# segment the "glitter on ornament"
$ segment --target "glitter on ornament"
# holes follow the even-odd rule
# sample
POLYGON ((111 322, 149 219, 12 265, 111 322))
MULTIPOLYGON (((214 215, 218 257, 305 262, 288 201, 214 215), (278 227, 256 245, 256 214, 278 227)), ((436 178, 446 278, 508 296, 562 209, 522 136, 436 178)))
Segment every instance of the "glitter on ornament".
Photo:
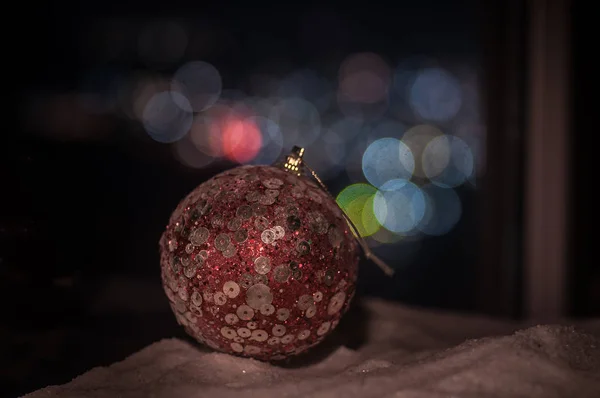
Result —
POLYGON ((160 257, 163 286, 177 320, 192 337, 214 349, 236 355, 251 357, 261 360, 279 360, 303 352, 322 341, 335 327, 347 309, 355 291, 358 267, 358 244, 345 216, 332 197, 302 173, 301 162, 296 157, 290 157, 282 167, 266 166, 242 166, 219 174, 196 188, 176 208, 160 241, 160 257))

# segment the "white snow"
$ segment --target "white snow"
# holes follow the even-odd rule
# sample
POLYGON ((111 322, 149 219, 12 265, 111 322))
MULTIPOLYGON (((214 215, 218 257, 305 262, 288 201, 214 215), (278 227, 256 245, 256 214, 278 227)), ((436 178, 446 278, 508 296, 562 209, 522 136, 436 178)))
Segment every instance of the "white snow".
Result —
POLYGON ((65 385, 48 387, 29 394, 27 398, 57 397, 72 398, 122 398, 273 397, 350 397, 447 398, 558 397, 575 398, 600 397, 600 319, 577 325, 566 320, 558 325, 526 325, 483 318, 413 309, 379 300, 370 300, 363 303, 365 319, 350 318, 351 330, 358 330, 364 325, 365 342, 355 350, 342 345, 356 340, 356 336, 334 334, 311 354, 285 366, 279 366, 208 351, 197 345, 174 339, 165 339, 149 346, 122 361, 107 367, 95 368, 65 385))

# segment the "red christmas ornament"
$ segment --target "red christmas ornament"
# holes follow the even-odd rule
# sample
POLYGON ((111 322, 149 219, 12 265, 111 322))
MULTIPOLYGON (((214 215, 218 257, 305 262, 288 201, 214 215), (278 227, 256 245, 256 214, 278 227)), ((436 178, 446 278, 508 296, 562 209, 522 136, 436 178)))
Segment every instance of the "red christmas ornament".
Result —
POLYGON ((266 166, 243 166, 221 173, 196 188, 176 208, 160 241, 161 263, 163 286, 178 321, 192 337, 216 350, 263 360, 277 360, 298 354, 319 343, 335 328, 355 293, 358 263, 358 245, 339 207, 331 196, 311 180, 300 173, 302 150, 297 149, 280 167, 266 166))

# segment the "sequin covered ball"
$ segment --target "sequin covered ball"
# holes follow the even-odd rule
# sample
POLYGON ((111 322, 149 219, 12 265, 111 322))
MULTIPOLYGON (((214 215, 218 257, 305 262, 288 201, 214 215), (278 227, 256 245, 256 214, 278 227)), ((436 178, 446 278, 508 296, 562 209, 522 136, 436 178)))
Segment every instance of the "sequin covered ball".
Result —
POLYGON ((300 353, 321 342, 337 325, 355 292, 358 262, 358 246, 335 201, 310 179, 273 166, 243 166, 221 173, 196 188, 176 208, 160 241, 162 280, 165 291, 178 321, 192 337, 214 349, 232 354, 264 360, 280 360, 300 353))

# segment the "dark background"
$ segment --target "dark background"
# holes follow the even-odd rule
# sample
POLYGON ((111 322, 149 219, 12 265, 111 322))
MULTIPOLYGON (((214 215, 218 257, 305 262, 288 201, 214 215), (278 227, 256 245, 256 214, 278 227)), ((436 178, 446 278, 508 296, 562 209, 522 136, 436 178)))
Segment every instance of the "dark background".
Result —
MULTIPOLYGON (((32 5, 15 40, 17 72, 8 78, 18 85, 17 112, 8 115, 16 120, 16 129, 5 132, 2 141, 0 175, 4 183, 0 212, 0 305, 3 315, 0 332, 0 396, 15 396, 47 385, 64 383, 92 367, 112 363, 161 338, 184 335, 172 315, 160 286, 157 242, 166 221, 182 196, 214 174, 235 165, 222 162, 200 171, 188 168, 175 161, 168 146, 152 141, 140 128, 118 118, 94 120, 94 129, 109 129, 108 138, 89 142, 58 141, 38 133, 25 110, 36 96, 75 92, 87 70, 103 63, 125 70, 143 67, 135 54, 105 61, 98 46, 87 33, 92 25, 116 16, 132 28, 149 20, 162 17, 192 19, 227 32, 226 41, 213 44, 216 48, 205 60, 217 66, 227 88, 243 88, 248 75, 275 54, 296 66, 309 66, 330 74, 329 61, 359 51, 374 51, 394 61, 416 54, 449 58, 481 67, 483 82, 482 106, 487 123, 502 124, 501 99, 524 104, 526 93, 526 44, 516 45, 527 28, 527 12, 513 2, 440 1, 424 0, 417 2, 400 1, 388 6, 361 3, 314 7, 310 5, 219 2, 213 5, 183 0, 154 4, 139 1, 32 5), (343 16, 342 26, 302 26, 304 15, 330 13, 343 16), (501 88, 509 83, 517 85, 512 92, 501 88), (517 32, 511 41, 506 32, 517 32), (511 57, 524 60, 510 64, 511 57)), ((490 239, 509 239, 515 249, 508 272, 512 293, 509 308, 496 315, 520 317, 520 269, 523 178, 517 171, 500 185, 492 183, 511 171, 501 166, 508 162, 520 167, 526 157, 520 136, 516 147, 507 148, 500 128, 489 128, 487 173, 476 186, 457 189, 465 212, 453 231, 440 237, 423 239, 416 248, 380 247, 377 253, 399 270, 393 278, 386 278, 373 264, 361 263, 359 293, 363 296, 377 296, 411 305, 480 313, 506 298, 497 296, 482 297, 477 290, 478 278, 487 271, 485 245, 481 246, 483 231, 507 231, 506 225, 516 225, 515 233, 490 239), (488 217, 486 200, 509 188, 515 201, 508 218, 488 217)), ((583 29, 574 12, 572 191, 573 224, 571 235, 570 311, 571 315, 600 315, 600 281, 597 263, 591 258, 591 137, 588 131, 591 102, 587 99, 589 52, 580 44, 583 29)), ((342 176, 326 182, 335 193, 349 183, 346 177, 342 176)), ((517 118, 522 128, 527 109, 517 118)))

